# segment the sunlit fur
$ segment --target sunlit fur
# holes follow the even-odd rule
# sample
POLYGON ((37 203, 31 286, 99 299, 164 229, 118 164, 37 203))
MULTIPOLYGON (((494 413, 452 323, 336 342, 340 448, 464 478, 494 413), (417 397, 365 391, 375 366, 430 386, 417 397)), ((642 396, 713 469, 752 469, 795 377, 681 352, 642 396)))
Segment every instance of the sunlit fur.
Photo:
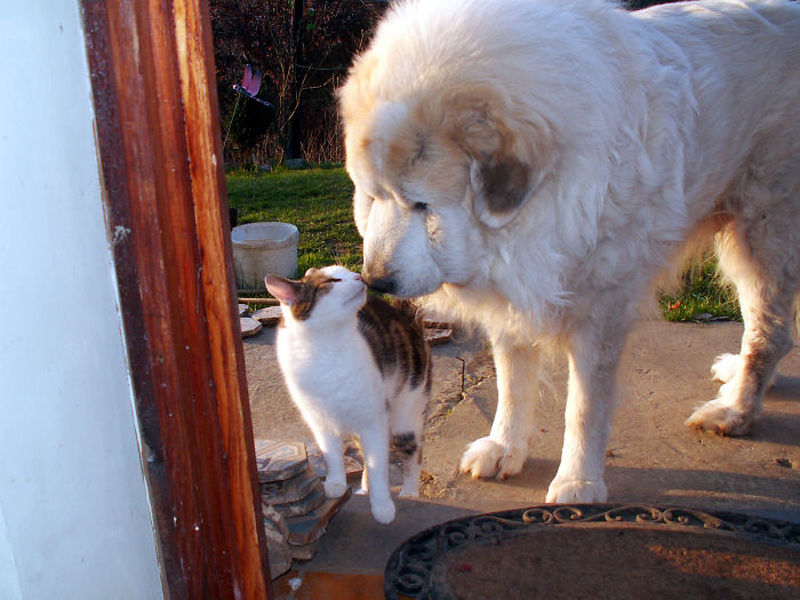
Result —
POLYGON ((705 1, 662 6, 631 14, 603 0, 411 0, 395 4, 379 26, 369 49, 357 59, 340 93, 349 174, 355 184, 354 217, 364 240, 364 279, 399 296, 416 297, 439 314, 480 325, 492 340, 498 378, 499 404, 490 435, 474 442, 463 455, 461 469, 478 477, 507 477, 522 469, 533 424, 530 396, 537 390, 540 347, 554 341, 566 350, 571 365, 562 463, 546 497, 553 502, 605 500, 604 459, 614 399, 617 362, 638 307, 660 272, 681 256, 685 245, 715 236, 722 269, 738 288, 746 321, 739 369, 721 389, 718 397, 693 414, 688 424, 729 434, 745 433, 756 419, 766 383, 791 345, 790 326, 800 275, 800 6, 785 1, 705 1))
POLYGON ((372 514, 378 522, 388 524, 394 519, 396 510, 389 491, 389 450, 391 441, 403 460, 404 478, 400 496, 418 496, 424 415, 430 396, 430 357, 420 325, 409 315, 376 298, 369 297, 359 275, 339 266, 311 269, 299 283, 268 275, 267 288, 281 303, 283 318, 277 337, 277 357, 291 396, 320 446, 327 468, 324 485, 327 496, 340 498, 347 486, 342 453, 342 437, 353 434, 358 436, 365 460, 361 492, 369 492, 372 514))

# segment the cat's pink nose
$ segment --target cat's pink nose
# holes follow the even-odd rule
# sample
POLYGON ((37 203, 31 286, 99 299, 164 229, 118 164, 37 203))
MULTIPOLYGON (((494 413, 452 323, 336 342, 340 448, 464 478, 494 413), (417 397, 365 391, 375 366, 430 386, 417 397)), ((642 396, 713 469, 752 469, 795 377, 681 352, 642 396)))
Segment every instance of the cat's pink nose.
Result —
POLYGON ((357 281, 361 281, 362 279, 360 275, 356 274, 355 276, 355 280, 357 281))

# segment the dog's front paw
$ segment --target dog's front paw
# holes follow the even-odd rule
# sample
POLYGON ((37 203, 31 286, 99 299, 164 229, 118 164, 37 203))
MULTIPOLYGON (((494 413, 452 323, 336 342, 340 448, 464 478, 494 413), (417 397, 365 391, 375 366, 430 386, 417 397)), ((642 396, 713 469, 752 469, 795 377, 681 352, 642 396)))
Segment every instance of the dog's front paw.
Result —
POLYGON ((487 436, 472 442, 465 451, 461 459, 460 468, 461 472, 471 474, 473 478, 493 478, 504 479, 516 475, 521 471, 527 455, 526 450, 515 448, 508 448, 504 446, 487 436))
POLYGON ((580 480, 573 480, 559 479, 558 477, 550 483, 546 497, 546 502, 551 503, 583 503, 604 502, 607 498, 607 490, 604 481, 580 480))
POLYGON ((727 383, 733 380, 742 367, 742 361, 739 354, 724 353, 718 356, 715 360, 711 368, 712 379, 723 383, 727 383))
POLYGON ((391 523, 395 519, 396 513, 395 505, 391 499, 377 500, 370 498, 371 511, 374 519, 379 523, 387 525, 391 523))
POLYGON ((694 412, 686 422, 687 426, 697 429, 712 431, 724 436, 746 435, 751 431, 754 421, 753 415, 736 409, 726 404, 720 399, 715 399, 703 405, 694 412))
POLYGON ((329 481, 325 480, 323 484, 326 496, 330 498, 337 498, 342 497, 345 493, 347 489, 347 484, 342 482, 334 481, 329 481))

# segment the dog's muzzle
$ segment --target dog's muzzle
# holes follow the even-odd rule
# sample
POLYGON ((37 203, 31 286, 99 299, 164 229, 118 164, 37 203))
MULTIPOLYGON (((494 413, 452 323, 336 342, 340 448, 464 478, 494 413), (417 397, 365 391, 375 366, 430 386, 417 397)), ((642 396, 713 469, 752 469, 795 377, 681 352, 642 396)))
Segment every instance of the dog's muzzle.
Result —
POLYGON ((386 278, 384 279, 375 279, 370 281, 369 285, 370 289, 380 293, 393 294, 396 288, 396 285, 394 280, 390 278, 386 278))
POLYGON ((377 269, 371 269, 365 266, 361 274, 362 279, 370 289, 380 293, 393 294, 397 289, 396 279, 391 272, 381 268, 377 269))

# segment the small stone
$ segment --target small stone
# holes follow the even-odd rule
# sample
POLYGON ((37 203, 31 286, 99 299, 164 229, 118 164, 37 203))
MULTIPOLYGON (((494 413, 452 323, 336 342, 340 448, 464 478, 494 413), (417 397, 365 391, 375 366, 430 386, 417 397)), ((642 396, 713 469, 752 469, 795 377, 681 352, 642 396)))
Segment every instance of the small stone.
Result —
POLYGON ((256 320, 249 317, 240 317, 240 324, 242 336, 244 338, 251 337, 258 334, 262 330, 263 326, 260 322, 256 320))
POLYGON ((293 559, 303 561, 311 560, 315 555, 319 546, 319 541, 318 541, 304 545, 288 545, 289 551, 293 559))
POLYGON ((692 316, 692 320, 700 322, 705 322, 710 321, 713 317, 713 315, 709 313, 698 313, 692 316))
POLYGON ((453 327, 449 323, 441 321, 429 320, 423 320, 423 328, 440 329, 450 329, 453 327))
POLYGON ((256 439, 255 443, 256 459, 259 482, 264 483, 287 480, 306 470, 308 463, 305 445, 301 442, 278 442, 270 440, 256 439))
POLYGON ((306 443, 309 463, 318 475, 319 477, 324 478, 327 474, 327 468, 320 450, 316 444, 310 445, 306 443))
POLYGON ((264 529, 268 547, 270 574, 271 578, 274 579, 282 575, 290 570, 292 563, 292 555, 290 551, 290 547, 286 538, 282 533, 269 524, 265 522, 264 529))
POLYGON ((306 515, 285 519, 289 530, 288 541, 290 545, 303 546, 315 542, 320 539, 325 532, 327 525, 351 495, 351 490, 349 486, 346 492, 341 498, 329 498, 317 509, 306 515))
POLYGON ((238 304, 239 316, 240 318, 243 317, 247 316, 249 312, 249 308, 248 305, 244 304, 238 304))
POLYGON ((286 524, 285 519, 275 508, 264 502, 262 497, 262 515, 264 520, 264 524, 281 533, 284 537, 288 537, 289 533, 288 527, 286 524))
POLYGON ((312 490, 308 495, 299 500, 282 504, 273 504, 272 508, 280 514, 283 518, 288 518, 307 515, 318 508, 325 502, 326 498, 324 490, 320 479, 319 485, 312 490))
POLYGON ((346 476, 360 475, 363 471, 363 465, 360 458, 355 458, 348 455, 345 455, 344 459, 346 476))
POLYGON ((275 325, 280 321, 282 314, 280 306, 269 306, 260 309, 253 314, 252 318, 258 321, 263 325, 275 325))
MULTIPOLYGON (((345 473, 348 478, 352 476, 359 475, 363 472, 363 464, 360 452, 356 446, 352 444, 348 444, 344 451, 344 459, 345 473)), ((305 442, 310 464, 321 478, 326 477, 327 473, 326 465, 320 449, 314 440, 309 440, 305 442)))
POLYGON ((452 329, 426 328, 424 331, 425 338, 429 345, 436 345, 448 342, 452 340, 453 333, 452 329))
POLYGON ((297 475, 289 479, 285 480, 261 483, 261 494, 264 501, 272 505, 292 503, 302 500, 316 490, 322 488, 321 481, 315 470, 306 463, 306 469, 297 475))

